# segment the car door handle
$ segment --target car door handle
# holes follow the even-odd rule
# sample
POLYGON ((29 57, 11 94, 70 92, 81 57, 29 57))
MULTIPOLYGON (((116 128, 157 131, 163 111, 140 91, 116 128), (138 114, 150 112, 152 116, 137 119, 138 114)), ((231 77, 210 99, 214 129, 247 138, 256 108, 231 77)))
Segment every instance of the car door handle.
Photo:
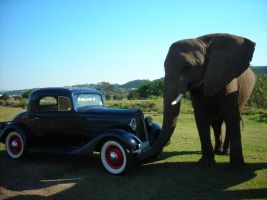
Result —
POLYGON ((32 118, 35 120, 39 120, 41 118, 37 117, 32 118))

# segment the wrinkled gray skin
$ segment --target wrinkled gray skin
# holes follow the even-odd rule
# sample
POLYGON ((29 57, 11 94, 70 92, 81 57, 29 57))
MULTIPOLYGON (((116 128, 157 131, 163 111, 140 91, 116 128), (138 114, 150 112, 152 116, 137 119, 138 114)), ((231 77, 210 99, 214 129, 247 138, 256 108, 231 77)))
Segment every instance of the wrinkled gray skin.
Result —
MULTIPOLYGON (((180 109, 180 100, 182 96, 186 91, 190 91, 197 126, 200 138, 202 152, 202 156, 198 163, 204 166, 211 166, 214 162, 214 153, 211 142, 210 135, 210 128, 212 120, 218 118, 222 118, 226 124, 226 131, 229 136, 231 146, 230 151, 230 167, 234 169, 239 169, 243 168, 244 162, 242 151, 240 128, 239 95, 240 89, 238 85, 238 77, 249 68, 249 64, 253 55, 255 43, 247 39, 229 34, 212 34, 193 39, 189 39, 178 41, 171 45, 164 64, 165 70, 164 95, 164 105, 163 128, 162 133, 159 138, 151 149, 143 154, 140 158, 148 158, 158 153, 169 140, 175 129, 180 109)), ((255 81, 254 73, 250 79, 255 81)), ((254 83, 249 87, 253 89, 254 83)))

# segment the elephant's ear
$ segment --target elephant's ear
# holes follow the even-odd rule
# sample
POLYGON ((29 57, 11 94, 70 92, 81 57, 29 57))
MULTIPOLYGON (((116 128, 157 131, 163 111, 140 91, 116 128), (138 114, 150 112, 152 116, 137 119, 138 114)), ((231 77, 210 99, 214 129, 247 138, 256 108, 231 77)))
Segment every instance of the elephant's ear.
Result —
POLYGON ((255 43, 247 39, 240 37, 227 34, 211 34, 213 35, 208 35, 197 38, 203 41, 208 45, 205 64, 204 85, 204 93, 206 97, 209 97, 220 91, 233 79, 239 76, 247 69, 252 58, 255 46, 255 43))

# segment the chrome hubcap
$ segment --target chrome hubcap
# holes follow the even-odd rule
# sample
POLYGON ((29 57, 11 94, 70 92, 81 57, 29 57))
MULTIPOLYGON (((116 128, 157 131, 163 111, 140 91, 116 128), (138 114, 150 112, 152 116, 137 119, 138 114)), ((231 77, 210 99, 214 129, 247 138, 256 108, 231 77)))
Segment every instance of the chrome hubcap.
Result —
POLYGON ((11 145, 14 149, 15 148, 19 145, 18 144, 15 140, 13 141, 12 141, 11 145))
POLYGON ((117 154, 114 152, 110 152, 110 160, 113 161, 117 159, 117 154))
POLYGON ((124 160, 124 156, 122 150, 117 146, 112 144, 107 147, 105 151, 105 160, 109 166, 110 168, 115 169, 119 169, 123 166, 124 160))

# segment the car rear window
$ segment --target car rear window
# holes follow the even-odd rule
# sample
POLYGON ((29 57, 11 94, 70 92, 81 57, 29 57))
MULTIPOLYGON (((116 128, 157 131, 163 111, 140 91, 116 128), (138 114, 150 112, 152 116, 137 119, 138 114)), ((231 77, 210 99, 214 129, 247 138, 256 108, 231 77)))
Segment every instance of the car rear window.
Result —
POLYGON ((71 109, 71 103, 69 98, 64 96, 52 97, 54 96, 45 96, 41 98, 40 98, 38 107, 41 112, 50 111, 70 111, 71 109))
POLYGON ((42 97, 40 100, 39 105, 42 106, 52 106, 57 105, 57 99, 54 97, 48 96, 44 96, 46 97, 42 97))
POLYGON ((56 97, 49 96, 45 96, 41 98, 40 97, 39 103, 39 107, 40 111, 57 111, 58 109, 58 102, 56 97))

